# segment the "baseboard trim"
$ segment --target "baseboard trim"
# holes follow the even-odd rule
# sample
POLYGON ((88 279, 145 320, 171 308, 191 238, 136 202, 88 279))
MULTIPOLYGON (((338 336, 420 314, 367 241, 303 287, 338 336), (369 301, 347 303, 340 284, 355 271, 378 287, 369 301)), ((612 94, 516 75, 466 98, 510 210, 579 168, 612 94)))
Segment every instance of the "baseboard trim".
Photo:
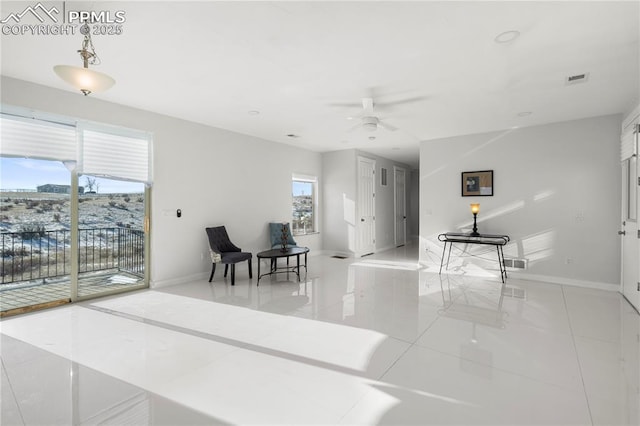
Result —
MULTIPOLYGON (((603 290, 621 292, 620 284, 598 282, 545 275, 523 273, 509 268, 507 272, 508 276, 507 284, 509 283, 509 279, 519 279, 563 285, 603 290)), ((425 268, 438 272, 440 267, 440 256, 436 259, 422 259, 418 262, 425 268)), ((494 272, 499 276, 498 266, 496 264, 494 272)))
MULTIPOLYGON (((207 281, 210 274, 210 269, 206 271, 182 277, 163 280, 151 280, 150 285, 151 289, 167 287, 170 286, 180 284, 187 282, 200 281, 207 281)), ((335 253, 331 251, 319 250, 312 250, 308 252, 308 257, 311 258, 322 255, 330 255, 335 253)), ((255 267, 257 267, 257 259, 255 256, 251 264, 255 267)), ((211 264, 209 263, 208 269, 211 264)), ((262 260, 268 262, 268 260, 262 260)), ((301 262, 303 262, 302 258, 301 262)), ((237 270, 236 274, 238 274, 237 270)))
POLYGON ((387 246, 378 248, 377 247, 375 253, 381 253, 385 251, 391 250, 396 248, 397 247, 393 245, 389 245, 391 246, 387 246))
POLYGON ((596 289, 608 291, 620 291, 620 285, 618 284, 597 282, 559 277, 542 275, 521 273, 522 272, 516 272, 508 271, 508 278, 531 280, 529 281, 543 282, 571 286, 596 289))
POLYGON ((194 274, 177 278, 156 281, 152 280, 150 283, 150 289, 161 288, 184 283, 189 282, 203 280, 207 280, 210 272, 202 272, 200 273, 194 274))

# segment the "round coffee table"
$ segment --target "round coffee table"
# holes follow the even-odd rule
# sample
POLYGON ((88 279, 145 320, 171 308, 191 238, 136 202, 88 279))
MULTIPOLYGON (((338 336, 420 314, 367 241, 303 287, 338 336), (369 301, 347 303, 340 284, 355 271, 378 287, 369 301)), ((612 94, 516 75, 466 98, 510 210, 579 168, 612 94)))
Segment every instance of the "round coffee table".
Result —
POLYGON ((278 248, 264 251, 257 253, 258 263, 258 276, 257 285, 259 285, 260 278, 267 275, 271 275, 279 273, 287 273, 292 272, 296 273, 299 282, 300 280, 300 268, 301 266, 305 267, 305 273, 307 269, 307 253, 309 252, 309 248, 305 247, 289 247, 285 250, 278 248), (269 273, 260 274, 260 259, 269 259, 271 260, 269 273), (280 258, 287 258, 287 266, 278 268, 276 260, 280 258), (296 256, 296 266, 289 266, 289 257, 296 256), (300 255, 304 255, 304 265, 300 265, 300 255))

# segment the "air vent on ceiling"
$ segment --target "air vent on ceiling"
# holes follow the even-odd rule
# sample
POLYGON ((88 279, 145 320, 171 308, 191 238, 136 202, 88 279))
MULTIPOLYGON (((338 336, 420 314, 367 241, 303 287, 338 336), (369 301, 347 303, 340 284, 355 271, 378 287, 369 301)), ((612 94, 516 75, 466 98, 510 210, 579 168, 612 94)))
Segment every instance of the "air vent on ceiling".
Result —
POLYGON ((589 73, 585 73, 581 74, 578 74, 566 77, 565 80, 565 84, 568 85, 572 85, 580 83, 584 83, 588 81, 589 77, 589 73))

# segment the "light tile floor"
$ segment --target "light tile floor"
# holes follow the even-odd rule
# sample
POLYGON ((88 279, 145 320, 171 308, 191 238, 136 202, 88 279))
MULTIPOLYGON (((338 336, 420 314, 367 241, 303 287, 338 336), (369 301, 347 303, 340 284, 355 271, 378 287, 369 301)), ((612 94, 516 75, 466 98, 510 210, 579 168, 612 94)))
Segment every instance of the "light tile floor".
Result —
POLYGON ((640 424, 639 314, 617 293, 512 279, 503 287, 499 279, 464 275, 437 275, 437 270, 418 266, 416 248, 409 246, 362 259, 335 259, 325 256, 310 257, 308 276, 300 283, 286 280, 286 276, 261 280, 259 288, 239 271, 234 288, 219 276, 210 284, 205 279, 156 290, 146 290, 6 319, 0 322, 2 369, 2 424, 331 424, 523 424, 636 425, 640 424))
MULTIPOLYGON (((13 310, 48 303, 48 302, 70 300, 70 282, 68 276, 52 279, 40 280, 0 286, 0 313, 5 314, 11 314, 13 310)), ((79 278, 78 296, 83 297, 92 297, 107 292, 122 290, 141 285, 142 279, 138 276, 123 271, 109 270, 82 274, 79 278)))

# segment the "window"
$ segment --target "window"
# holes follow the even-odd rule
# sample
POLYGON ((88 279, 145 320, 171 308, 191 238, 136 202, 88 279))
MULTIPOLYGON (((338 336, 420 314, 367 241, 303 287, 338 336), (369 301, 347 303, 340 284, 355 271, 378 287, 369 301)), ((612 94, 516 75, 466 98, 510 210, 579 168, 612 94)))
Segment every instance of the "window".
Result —
POLYGON ((292 181, 292 233, 295 235, 303 235, 317 232, 316 219, 317 191, 317 178, 308 176, 294 175, 292 181))
POLYGON ((15 285, 16 290, 25 286, 36 288, 52 278, 59 286, 49 291, 36 290, 33 297, 17 292, 12 293, 9 304, 0 304, 1 312, 58 302, 69 302, 148 286, 149 268, 148 202, 152 180, 151 156, 152 136, 146 132, 82 121, 3 105, 0 111, 0 136, 2 140, 0 155, 1 181, 12 190, 0 202, 3 215, 0 246, 1 252, 18 251, 20 256, 3 256, 1 283, 15 285))

